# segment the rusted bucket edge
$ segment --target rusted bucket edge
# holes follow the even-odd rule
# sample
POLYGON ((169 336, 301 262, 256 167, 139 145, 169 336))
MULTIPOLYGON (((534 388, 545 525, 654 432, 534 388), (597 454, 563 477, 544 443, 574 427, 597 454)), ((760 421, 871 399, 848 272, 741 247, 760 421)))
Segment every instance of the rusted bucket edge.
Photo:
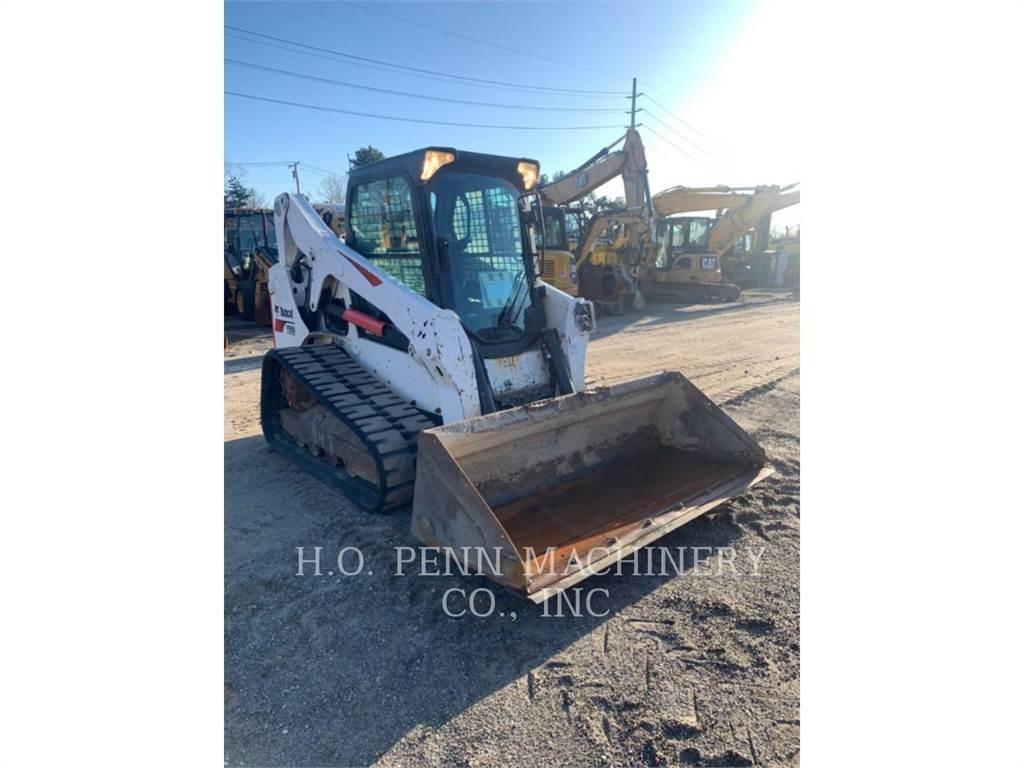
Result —
POLYGON ((607 568, 643 547, 733 498, 739 491, 754 486, 774 473, 774 469, 765 465, 751 480, 733 483, 711 490, 705 495, 711 498, 697 506, 688 508, 681 514, 677 511, 666 513, 660 517, 668 518, 663 524, 637 530, 635 538, 623 544, 617 549, 606 556, 563 577, 556 582, 533 592, 527 591, 524 596, 535 603, 540 603, 598 572, 607 568))

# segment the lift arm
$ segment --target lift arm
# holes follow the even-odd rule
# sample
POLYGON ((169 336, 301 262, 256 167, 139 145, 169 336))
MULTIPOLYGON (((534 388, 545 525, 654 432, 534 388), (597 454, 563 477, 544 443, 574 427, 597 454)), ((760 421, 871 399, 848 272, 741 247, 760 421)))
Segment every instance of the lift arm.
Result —
POLYGON ((344 338, 306 324, 306 320, 316 320, 322 298, 334 296, 344 299, 348 307, 341 319, 371 334, 380 335, 384 326, 379 320, 352 309, 350 291, 354 291, 385 313, 393 324, 409 341, 408 354, 412 362, 420 365, 437 387, 439 402, 447 418, 456 419, 480 414, 473 349, 457 313, 436 305, 396 280, 339 240, 304 197, 286 192, 275 200, 275 223, 281 258, 269 271, 269 286, 273 307, 275 348, 297 346, 314 341, 317 336, 327 336, 344 345, 366 343, 352 333, 344 338))

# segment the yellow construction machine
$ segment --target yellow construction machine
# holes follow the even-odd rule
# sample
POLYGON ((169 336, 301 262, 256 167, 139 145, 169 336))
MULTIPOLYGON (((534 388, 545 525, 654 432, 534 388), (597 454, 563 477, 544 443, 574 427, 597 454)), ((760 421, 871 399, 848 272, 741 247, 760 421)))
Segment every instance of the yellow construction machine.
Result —
POLYGON ((268 270, 277 259, 276 237, 272 211, 252 208, 225 209, 224 216, 224 284, 225 314, 236 314, 243 319, 257 322, 262 325, 270 325, 271 319, 267 279, 268 270))
POLYGON ((653 195, 652 202, 657 215, 657 244, 641 278, 641 290, 648 299, 674 301, 738 300, 741 287, 726 280, 723 274, 723 258, 748 231, 775 211, 799 203, 799 191, 794 184, 786 187, 768 186, 741 188, 723 186, 696 188, 677 186, 653 195), (719 210, 718 216, 679 216, 675 214, 709 210, 719 210))
POLYGON ((578 296, 578 274, 574 254, 570 245, 568 228, 571 220, 565 208, 546 206, 543 210, 544 220, 543 243, 543 262, 541 266, 541 276, 544 281, 572 296, 578 296))
MULTIPOLYGON (((622 176, 625 205, 619 210, 596 212, 579 231, 577 246, 573 255, 579 278, 578 294, 593 302, 599 311, 620 314, 631 308, 643 306, 643 297, 638 288, 636 276, 646 246, 650 241, 653 216, 648 186, 646 157, 639 133, 630 127, 621 138, 599 151, 575 170, 539 189, 546 207, 564 207, 580 201, 605 184, 617 177, 622 176)), ((561 263, 556 261, 556 271, 562 271, 561 263)), ((559 255, 563 263, 567 257, 559 255)))
POLYGON ((444 549, 463 566, 538 602, 604 569, 752 486, 770 473, 762 447, 680 373, 661 373, 587 391, 584 382, 585 351, 594 325, 594 306, 539 279, 544 206, 537 190, 539 164, 527 158, 487 155, 446 147, 428 147, 353 169, 348 178, 346 241, 342 242, 302 196, 288 193, 274 201, 280 260, 269 269, 275 349, 264 356, 260 404, 263 433, 273 448, 369 512, 389 511, 412 503, 411 531, 421 542, 444 549))
POLYGON ((327 203, 313 203, 313 207, 323 220, 331 229, 339 239, 343 240, 346 236, 345 223, 345 210, 343 204, 327 203))

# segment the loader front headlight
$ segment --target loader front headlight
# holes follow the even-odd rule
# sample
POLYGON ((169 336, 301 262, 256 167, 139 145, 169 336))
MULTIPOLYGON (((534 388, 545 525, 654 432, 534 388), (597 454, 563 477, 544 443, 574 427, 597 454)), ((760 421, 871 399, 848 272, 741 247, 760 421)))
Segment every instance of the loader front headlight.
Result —
POLYGON ((421 181, 428 181, 439 169, 445 165, 455 162, 455 155, 451 152, 433 149, 425 151, 421 172, 421 181))
POLYGON ((520 161, 517 165, 517 170, 523 181, 524 189, 527 191, 531 190, 536 184, 539 178, 539 163, 528 161, 520 161))

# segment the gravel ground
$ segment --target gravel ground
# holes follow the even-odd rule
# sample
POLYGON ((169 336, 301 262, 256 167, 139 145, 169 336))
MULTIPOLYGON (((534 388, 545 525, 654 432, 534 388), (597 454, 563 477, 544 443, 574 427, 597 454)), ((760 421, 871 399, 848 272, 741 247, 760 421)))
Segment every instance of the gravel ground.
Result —
POLYGON ((225 354, 225 765, 425 765, 797 765, 799 755, 799 304, 784 294, 749 293, 742 304, 680 308, 658 305, 628 317, 601 319, 588 358, 588 384, 665 369, 681 370, 765 446, 776 474, 747 493, 659 541, 682 567, 658 576, 663 559, 645 553, 621 573, 590 578, 581 585, 601 615, 561 616, 496 589, 492 616, 446 616, 442 596, 453 587, 469 592, 490 583, 468 575, 395 575, 395 547, 412 546, 408 509, 389 516, 367 516, 268 449, 258 433, 259 356, 271 345, 265 333, 242 324, 228 324, 231 346, 225 354), (365 557, 360 575, 341 576, 334 558, 343 547, 360 547, 365 557), (297 546, 310 559, 321 546, 321 576, 310 562, 297 577, 297 546))

